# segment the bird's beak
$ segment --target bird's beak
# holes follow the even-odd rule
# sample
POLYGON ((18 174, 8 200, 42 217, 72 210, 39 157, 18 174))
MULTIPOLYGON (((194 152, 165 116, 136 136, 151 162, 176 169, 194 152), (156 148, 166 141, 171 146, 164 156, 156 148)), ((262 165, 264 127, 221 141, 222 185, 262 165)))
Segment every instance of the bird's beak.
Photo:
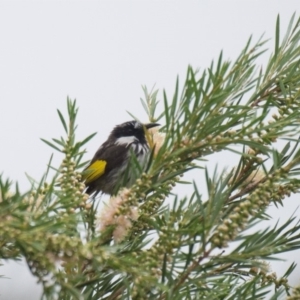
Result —
POLYGON ((147 123, 149 124, 144 124, 145 128, 149 129, 157 126, 160 126, 160 124, 156 123, 147 123))

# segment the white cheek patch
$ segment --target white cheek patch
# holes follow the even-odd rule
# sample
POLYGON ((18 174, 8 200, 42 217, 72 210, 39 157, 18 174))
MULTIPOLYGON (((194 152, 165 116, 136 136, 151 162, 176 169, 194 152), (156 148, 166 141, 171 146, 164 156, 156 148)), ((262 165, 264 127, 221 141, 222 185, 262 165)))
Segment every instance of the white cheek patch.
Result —
POLYGON ((118 145, 128 145, 133 143, 139 140, 134 136, 127 136, 125 137, 121 137, 116 140, 115 144, 118 145))

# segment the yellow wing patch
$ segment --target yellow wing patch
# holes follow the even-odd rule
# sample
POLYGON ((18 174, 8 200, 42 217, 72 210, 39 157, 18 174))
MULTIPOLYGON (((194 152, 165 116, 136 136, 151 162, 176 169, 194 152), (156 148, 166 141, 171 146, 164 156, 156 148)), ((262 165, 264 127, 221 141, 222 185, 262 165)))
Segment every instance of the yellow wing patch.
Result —
POLYGON ((103 160, 98 160, 94 162, 86 169, 84 170, 82 175, 85 180, 86 184, 88 184, 97 179, 104 174, 107 162, 103 160))

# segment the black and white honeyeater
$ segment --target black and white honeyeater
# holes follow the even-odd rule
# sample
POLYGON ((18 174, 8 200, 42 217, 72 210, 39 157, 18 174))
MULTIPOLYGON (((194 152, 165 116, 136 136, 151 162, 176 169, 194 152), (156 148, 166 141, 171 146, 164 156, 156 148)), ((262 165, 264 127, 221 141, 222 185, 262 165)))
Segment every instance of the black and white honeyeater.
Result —
POLYGON ((100 192, 112 195, 116 193, 116 188, 123 184, 120 182, 126 171, 128 180, 124 185, 127 186, 133 183, 133 175, 128 168, 128 165, 133 152, 140 166, 144 166, 147 161, 149 150, 149 146, 146 137, 146 130, 160 125, 156 123, 142 124, 134 120, 115 126, 108 138, 100 147, 96 153, 88 166, 82 173, 87 188, 86 193, 90 195, 95 192, 95 195, 100 192))

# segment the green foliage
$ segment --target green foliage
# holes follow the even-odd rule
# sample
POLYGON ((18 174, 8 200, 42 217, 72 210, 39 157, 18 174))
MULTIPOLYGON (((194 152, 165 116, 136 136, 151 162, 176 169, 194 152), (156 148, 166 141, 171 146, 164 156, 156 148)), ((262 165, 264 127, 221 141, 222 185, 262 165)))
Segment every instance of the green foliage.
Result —
MULTIPOLYGON (((294 215, 282 225, 263 229, 251 233, 249 229, 267 217, 265 211, 271 203, 283 205, 286 197, 299 192, 300 185, 299 174, 300 152, 298 141, 300 130, 300 45, 299 21, 293 16, 283 39, 280 38, 280 21, 277 17, 275 47, 265 69, 258 68, 256 61, 265 51, 266 41, 260 40, 253 45, 250 38, 235 62, 224 61, 222 52, 217 60, 201 73, 189 67, 182 89, 178 78, 172 99, 163 93, 164 111, 156 118, 158 107, 157 91, 149 92, 144 87, 145 99, 141 102, 151 122, 159 120, 163 124, 159 138, 153 137, 153 151, 147 169, 129 189, 122 190, 119 195, 111 199, 112 206, 102 207, 103 212, 99 217, 97 209, 101 200, 90 198, 85 194, 81 174, 84 163, 84 147, 94 134, 81 141, 76 140, 76 118, 78 111, 75 101, 67 100, 68 117, 57 110, 66 136, 43 141, 55 150, 65 154, 61 166, 53 166, 51 159, 44 177, 39 182, 31 179, 32 189, 24 194, 2 175, 0 181, 0 258, 5 259, 26 259, 33 275, 37 277, 44 287, 43 299, 200 299, 219 300, 280 298, 289 293, 288 277, 296 266, 292 264, 281 279, 271 272, 266 260, 275 259, 274 255, 300 248, 300 221, 294 215), (238 158, 234 168, 229 171, 208 170, 204 168, 204 159, 209 160, 212 153, 232 150, 238 158), (206 182, 193 181, 191 195, 181 199, 172 193, 173 186, 185 183, 181 176, 193 168, 199 168, 205 175, 206 182), (276 142, 280 139, 286 143, 281 150, 276 142), (209 195, 204 200, 203 191, 206 187, 209 195), (55 171, 51 179, 49 170, 55 171)), ((133 161, 131 167, 139 172, 137 162, 133 161)), ((295 298, 300 293, 296 289, 295 298)))

